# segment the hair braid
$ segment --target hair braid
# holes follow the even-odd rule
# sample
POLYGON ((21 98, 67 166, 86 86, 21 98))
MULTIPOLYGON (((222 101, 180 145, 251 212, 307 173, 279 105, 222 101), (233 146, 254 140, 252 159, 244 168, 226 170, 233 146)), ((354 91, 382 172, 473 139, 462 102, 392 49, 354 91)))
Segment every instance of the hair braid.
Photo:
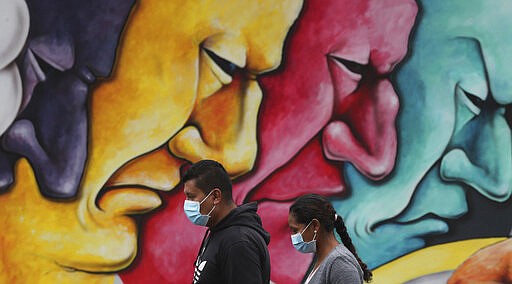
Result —
POLYGON ((337 215, 335 215, 334 227, 336 228, 336 231, 340 237, 343 243, 349 250, 354 256, 357 260, 363 272, 363 278, 366 282, 370 282, 372 278, 373 274, 372 273, 368 268, 367 266, 359 257, 354 246, 350 237, 348 234, 346 227, 341 217, 337 215))

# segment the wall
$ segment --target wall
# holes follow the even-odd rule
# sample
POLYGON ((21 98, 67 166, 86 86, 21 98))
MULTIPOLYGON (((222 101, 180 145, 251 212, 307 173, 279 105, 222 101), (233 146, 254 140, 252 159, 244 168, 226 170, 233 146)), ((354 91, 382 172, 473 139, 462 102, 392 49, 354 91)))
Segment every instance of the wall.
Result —
POLYGON ((326 195, 344 221, 359 255, 374 271, 374 283, 422 282, 443 283, 454 273, 451 281, 469 277, 506 282, 510 260, 503 256, 510 250, 512 158, 510 123, 512 95, 506 69, 511 59, 509 3, 505 1, 412 1, 286 0, 280 1, 155 1, 3 0, 0 4, 0 98, 0 219, 3 229, 0 239, 0 283, 113 283, 116 272, 124 283, 188 283, 193 276, 193 263, 205 229, 191 225, 182 212, 184 197, 179 173, 189 164, 205 158, 221 161, 233 179, 233 197, 238 204, 257 200, 264 227, 271 233, 272 282, 299 283, 313 259, 292 249, 287 221, 288 209, 294 199, 308 192, 326 195))

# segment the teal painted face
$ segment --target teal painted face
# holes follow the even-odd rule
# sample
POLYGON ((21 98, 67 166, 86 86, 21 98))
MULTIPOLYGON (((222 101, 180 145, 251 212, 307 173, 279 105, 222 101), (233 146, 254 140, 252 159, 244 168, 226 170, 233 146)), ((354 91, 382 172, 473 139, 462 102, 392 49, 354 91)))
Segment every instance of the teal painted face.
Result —
POLYGON ((334 207, 343 217, 360 255, 373 268, 424 246, 423 236, 447 233, 449 228, 444 220, 457 218, 468 212, 465 189, 475 190, 483 196, 495 202, 503 202, 509 199, 511 192, 512 171, 511 130, 506 118, 512 101, 511 67, 512 63, 512 16, 512 3, 508 1, 495 1, 491 3, 483 1, 420 1, 421 11, 410 47, 409 56, 397 72, 395 77, 400 103, 397 125, 398 137, 398 151, 395 169, 384 182, 374 182, 367 179, 350 165, 346 165, 346 175, 351 195, 345 199, 332 200, 334 207))

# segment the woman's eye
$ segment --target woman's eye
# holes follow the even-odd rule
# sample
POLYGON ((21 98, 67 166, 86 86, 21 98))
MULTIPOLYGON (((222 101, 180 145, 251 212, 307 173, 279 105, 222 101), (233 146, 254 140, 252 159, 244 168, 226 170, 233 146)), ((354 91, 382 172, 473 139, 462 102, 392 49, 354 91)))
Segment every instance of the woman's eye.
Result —
POLYGON ((222 70, 223 71, 230 76, 233 76, 239 67, 233 63, 219 56, 215 53, 212 51, 205 48, 204 50, 207 54, 222 70))
POLYGON ((368 66, 369 65, 365 65, 352 61, 337 57, 333 56, 330 57, 334 58, 337 61, 342 64, 350 71, 356 74, 361 75, 362 75, 367 72, 368 66))

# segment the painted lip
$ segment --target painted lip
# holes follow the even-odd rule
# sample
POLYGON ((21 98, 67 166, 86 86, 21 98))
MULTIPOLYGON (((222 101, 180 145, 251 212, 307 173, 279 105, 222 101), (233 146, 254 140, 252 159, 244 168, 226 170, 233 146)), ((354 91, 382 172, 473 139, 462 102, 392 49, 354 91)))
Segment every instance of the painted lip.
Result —
POLYGON ((79 68, 75 73, 82 81, 89 85, 95 83, 96 79, 97 79, 96 77, 91 70, 87 67, 83 66, 84 67, 79 68))
POLYGON ((383 228, 387 226, 397 226, 411 228, 415 228, 411 231, 415 232, 412 234, 410 234, 410 237, 423 237, 429 235, 438 235, 443 234, 448 232, 449 230, 448 224, 442 218, 429 214, 413 220, 404 222, 396 220, 389 221, 377 226, 377 228, 383 228))
POLYGON ((178 159, 169 154, 167 147, 164 146, 135 157, 121 165, 111 173, 109 177, 103 186, 96 195, 95 200, 96 207, 105 212, 117 215, 127 215, 142 214, 157 208, 163 203, 160 194, 173 190, 179 185, 182 168, 188 163, 184 160, 178 159))
POLYGON ((106 187, 101 190, 97 200, 97 206, 103 211, 109 214, 117 216, 128 215, 137 215, 149 212, 161 206, 162 200, 157 192, 157 190, 146 187, 142 185, 124 185, 119 187, 106 187))

